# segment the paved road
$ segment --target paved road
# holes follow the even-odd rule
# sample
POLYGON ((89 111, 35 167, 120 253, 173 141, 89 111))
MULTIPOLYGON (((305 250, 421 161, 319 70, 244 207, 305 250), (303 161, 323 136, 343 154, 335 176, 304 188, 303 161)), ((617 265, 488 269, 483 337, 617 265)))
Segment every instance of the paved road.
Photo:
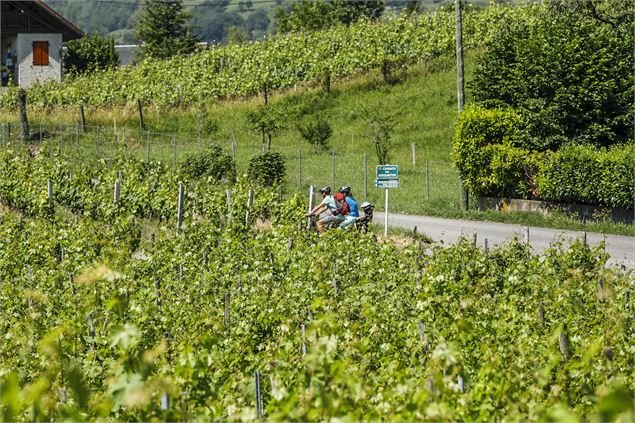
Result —
MULTIPOLYGON (((394 214, 389 214, 389 227, 400 227, 410 229, 417 227, 418 232, 425 234, 434 240, 449 243, 456 242, 462 234, 472 237, 476 230, 477 236, 477 243, 483 247, 486 238, 489 247, 507 242, 517 233, 522 239, 524 226, 511 224, 478 221, 458 220, 421 216, 394 214)), ((591 246, 596 245, 603 240, 606 240, 606 251, 611 255, 610 264, 622 264, 635 270, 635 237, 602 234, 588 232, 587 241, 591 246)), ((534 227, 529 227, 529 237, 532 248, 536 251, 542 251, 555 241, 562 240, 566 242, 583 236, 584 232, 534 227)), ((383 225, 384 213, 375 211, 374 224, 383 225)))

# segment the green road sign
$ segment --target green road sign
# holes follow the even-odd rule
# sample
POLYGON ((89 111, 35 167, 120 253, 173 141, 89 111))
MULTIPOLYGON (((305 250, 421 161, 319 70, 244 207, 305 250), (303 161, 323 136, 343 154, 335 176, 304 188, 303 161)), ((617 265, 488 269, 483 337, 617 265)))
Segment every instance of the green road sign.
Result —
POLYGON ((376 169, 376 180, 394 180, 398 179, 398 165, 379 165, 376 169))
POLYGON ((376 179, 374 185, 377 188, 399 188, 399 180, 397 179, 376 179))

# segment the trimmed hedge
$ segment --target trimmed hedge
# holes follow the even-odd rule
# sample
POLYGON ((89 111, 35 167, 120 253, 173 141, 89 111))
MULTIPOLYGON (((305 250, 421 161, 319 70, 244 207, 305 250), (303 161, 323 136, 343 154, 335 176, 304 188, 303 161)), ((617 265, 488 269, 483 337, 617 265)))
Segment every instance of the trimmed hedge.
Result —
POLYGON ((549 159, 545 161, 536 177, 536 186, 538 195, 543 199, 562 202, 572 202, 588 204, 631 208, 634 204, 634 164, 635 156, 633 144, 629 143, 605 148, 599 148, 589 145, 578 145, 572 144, 564 146, 557 151, 548 155, 549 159))
POLYGON ((487 109, 479 106, 471 105, 462 112, 458 119, 452 153, 452 159, 468 189, 477 196, 521 197, 526 198, 532 186, 532 176, 535 172, 536 162, 535 156, 515 145, 514 141, 520 138, 523 122, 520 116, 511 109, 487 109))
POLYGON ((634 167, 635 153, 633 143, 620 144, 607 148, 583 144, 567 144, 557 151, 536 152, 521 147, 525 133, 525 123, 520 115, 511 109, 487 109, 480 106, 471 105, 465 109, 458 119, 452 153, 452 159, 469 191, 476 196, 508 197, 561 202, 568 202, 615 207, 634 207, 634 167))

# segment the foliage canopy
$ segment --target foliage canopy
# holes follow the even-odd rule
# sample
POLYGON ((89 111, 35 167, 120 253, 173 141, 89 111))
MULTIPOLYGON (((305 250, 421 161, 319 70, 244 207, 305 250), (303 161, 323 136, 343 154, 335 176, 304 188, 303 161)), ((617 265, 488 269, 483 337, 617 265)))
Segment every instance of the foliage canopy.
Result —
POLYGON ((119 64, 119 58, 114 46, 114 38, 95 33, 76 40, 71 40, 65 43, 66 49, 64 56, 64 69, 66 73, 73 74, 80 74, 96 70, 102 70, 114 68, 119 64))
POLYGON ((145 8, 141 10, 137 18, 135 28, 135 35, 142 44, 137 53, 138 57, 148 57, 165 59, 178 55, 190 54, 195 50, 198 39, 193 33, 188 23, 191 16, 184 10, 182 0, 147 0, 145 8))
POLYGON ((486 53, 478 59, 472 89, 475 101, 487 107, 512 107, 524 118, 526 126, 522 138, 526 148, 539 150, 554 149, 571 140, 605 146, 624 141, 631 137, 633 116, 633 69, 632 65, 633 35, 633 16, 613 17, 623 6, 634 12, 633 2, 611 1, 580 1, 575 8, 562 0, 550 3, 547 7, 536 7, 532 19, 525 20, 503 17, 497 24, 497 34, 486 45, 486 53))

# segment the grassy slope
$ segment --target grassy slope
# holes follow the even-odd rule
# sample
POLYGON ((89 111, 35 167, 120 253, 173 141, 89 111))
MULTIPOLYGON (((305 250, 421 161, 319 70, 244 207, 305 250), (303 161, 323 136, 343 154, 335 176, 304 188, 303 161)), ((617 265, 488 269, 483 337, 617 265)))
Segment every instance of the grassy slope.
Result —
MULTIPOLYGON (((399 165, 401 188, 390 191, 391 211, 518 223, 532 225, 634 235, 633 225, 620 225, 605 223, 586 224, 560 216, 545 217, 529 213, 511 215, 494 212, 480 213, 473 209, 466 212, 460 211, 458 174, 450 163, 450 152, 456 108, 455 72, 453 57, 439 59, 427 65, 416 65, 400 75, 401 83, 385 85, 379 74, 371 74, 336 83, 329 97, 318 86, 274 93, 271 100, 287 112, 286 128, 273 138, 273 149, 283 154, 287 160, 287 190, 306 192, 309 185, 351 185, 359 201, 370 200, 383 209, 383 190, 373 188, 374 168, 377 163, 364 118, 364 108, 377 108, 396 114, 398 123, 394 131, 390 162, 399 165), (333 184, 332 151, 319 152, 300 139, 296 126, 298 121, 313 113, 324 114, 334 129, 331 146, 336 152, 335 184, 333 184), (364 190, 364 153, 368 159, 367 196, 364 190), (412 143, 416 143, 417 163, 412 165, 412 143), (426 158, 429 165, 429 192, 426 192, 426 158), (302 149, 302 161, 299 167, 298 148, 302 149)), ((262 103, 262 97, 215 104, 211 103, 188 109, 163 111, 145 110, 146 122, 154 132, 191 132, 179 141, 179 156, 198 150, 197 129, 210 122, 219 128, 215 133, 205 136, 203 142, 216 142, 231 152, 232 131, 237 140, 236 155, 239 169, 246 169, 249 158, 261 150, 260 135, 250 128, 246 118, 247 112, 262 103)), ((126 109, 110 110, 100 109, 86 112, 90 125, 111 126, 115 120, 119 128, 126 125, 130 139, 134 138, 132 129, 138 126, 136 110, 126 109)), ((31 111, 30 120, 59 124, 72 122, 77 119, 75 111, 31 111)), ((153 139, 152 156, 172 160, 171 142, 166 136, 161 148, 153 139)), ((129 150, 144 158, 146 150, 142 139, 135 148, 129 150)), ((473 54, 466 59, 467 81, 473 68, 473 54)))

